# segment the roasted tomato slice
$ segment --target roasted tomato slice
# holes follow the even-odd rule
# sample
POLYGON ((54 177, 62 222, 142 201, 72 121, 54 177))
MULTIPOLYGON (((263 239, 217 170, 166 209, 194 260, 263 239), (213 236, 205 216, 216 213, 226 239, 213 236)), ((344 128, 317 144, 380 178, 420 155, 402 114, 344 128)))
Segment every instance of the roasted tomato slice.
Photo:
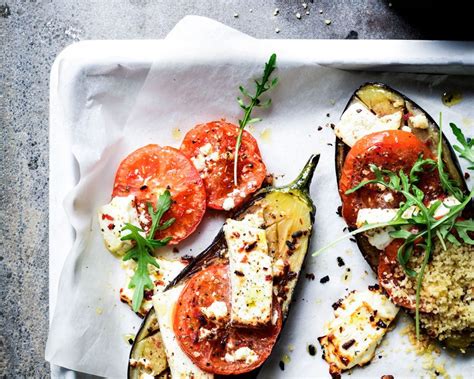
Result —
MULTIPOLYGON (((397 257, 397 253, 404 240, 398 240, 393 241, 385 250, 385 252, 380 257, 378 269, 378 280, 380 284, 385 290, 391 299, 396 305, 412 310, 416 310, 416 280, 408 277, 403 268, 398 262, 397 257)), ((420 301, 420 311, 425 312, 429 312, 428 306, 421 296, 420 301)), ((414 254, 422 254, 421 250, 415 248, 414 254)))
MULTIPOLYGON (((396 172, 403 170, 407 175, 420 155, 426 158, 434 159, 433 155, 427 146, 412 133, 399 130, 392 130, 370 134, 357 141, 348 154, 344 163, 339 185, 339 189, 343 205, 342 212, 348 224, 353 228, 356 224, 358 211, 363 208, 397 208, 403 199, 403 195, 391 192, 391 196, 387 196, 390 191, 381 186, 373 185, 366 186, 351 194, 347 195, 344 193, 364 180, 374 179, 374 173, 369 169, 369 164, 374 164, 380 168, 396 172)), ((420 180, 418 186, 425 194, 425 202, 442 196, 443 192, 437 172, 427 170, 419 176, 420 180)))
POLYGON ((174 330, 181 348, 198 367, 205 371, 221 375, 234 375, 248 372, 262 365, 270 354, 282 327, 282 313, 278 301, 274 297, 273 306, 274 317, 271 324, 266 327, 255 329, 250 329, 232 326, 229 321, 229 315, 222 320, 208 319, 201 308, 208 307, 216 301, 224 302, 229 313, 230 309, 228 265, 212 265, 198 273, 190 279, 180 296, 176 307, 174 319, 174 330), (246 356, 235 353, 240 349, 247 352, 246 356), (249 348, 252 352, 249 355, 249 348))
POLYGON ((244 202, 246 198, 260 187, 266 175, 266 168, 264 164, 256 141, 250 133, 243 131, 242 142, 239 152, 238 169, 238 187, 234 186, 234 155, 236 140, 238 133, 238 127, 233 124, 223 121, 215 121, 196 126, 187 133, 181 145, 181 151, 191 159, 204 181, 207 194, 207 204, 209 208, 230 210, 237 207, 244 202))
POLYGON ((170 209, 163 217, 163 221, 173 217, 177 219, 170 228, 156 233, 155 238, 173 237, 169 244, 175 244, 184 239, 194 231, 200 222, 206 210, 206 195, 203 182, 195 168, 188 158, 177 149, 151 144, 134 151, 122 161, 117 171, 112 196, 122 196, 135 195, 141 224, 145 231, 152 225, 147 209, 146 203, 156 204, 157 199, 166 189, 170 191, 173 203, 170 209))

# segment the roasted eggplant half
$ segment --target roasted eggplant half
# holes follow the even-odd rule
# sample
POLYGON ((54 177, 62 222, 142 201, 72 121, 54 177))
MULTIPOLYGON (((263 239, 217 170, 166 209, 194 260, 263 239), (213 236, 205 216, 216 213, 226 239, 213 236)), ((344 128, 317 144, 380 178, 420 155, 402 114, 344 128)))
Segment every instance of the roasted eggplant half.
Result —
MULTIPOLYGON (((235 230, 229 231, 225 226, 234 223, 240 228, 246 220, 258 217, 259 223, 258 229, 264 235, 257 238, 258 244, 246 242, 245 250, 250 258, 253 250, 258 252, 258 245, 262 239, 266 241, 266 251, 271 267, 270 275, 264 275, 266 282, 270 284, 271 319, 266 326, 249 327, 244 325, 232 326, 233 308, 227 298, 228 318, 223 327, 224 333, 215 338, 217 346, 208 357, 207 367, 211 367, 216 378, 229 375, 244 378, 256 377, 260 367, 271 352, 286 319, 303 263, 309 248, 315 214, 315 208, 309 194, 310 186, 314 172, 319 160, 319 154, 311 157, 297 178, 287 186, 279 187, 268 186, 261 189, 238 211, 227 221, 208 248, 194 258, 168 286, 160 296, 174 298, 174 305, 168 300, 154 300, 155 308, 161 325, 163 309, 173 307, 173 316, 167 319, 174 320, 175 329, 183 308, 193 306, 207 296, 216 296, 223 281, 219 276, 224 269, 227 283, 225 292, 230 292, 231 282, 232 247, 230 247, 229 233, 236 238, 239 233, 235 230), (214 282, 212 294, 201 287, 189 290, 204 274, 209 276, 200 284, 214 282), (226 349, 225 362, 222 355, 221 361, 223 367, 216 367, 219 363, 210 359, 211 355, 224 354, 222 349, 226 349), (260 339, 265 345, 265 359, 256 342, 260 339), (230 370, 228 362, 241 362, 235 365, 236 371, 230 370), (186 296, 192 296, 198 294, 188 302, 186 296), (247 346, 248 341, 253 339, 255 343, 247 346), (241 357, 237 357, 241 353, 246 353, 241 357)), ((193 346, 199 345, 202 341, 213 337, 219 310, 217 306, 225 303, 214 300, 210 307, 199 309, 197 331, 190 341, 193 346), (213 307, 213 318, 207 319, 207 310, 211 311, 213 307), (199 329, 202 324, 208 329, 199 329)), ((134 364, 146 350, 140 345, 153 335, 155 328, 150 329, 147 325, 154 324, 155 314, 152 310, 145 320, 132 350, 131 359, 134 364)), ((199 363, 200 351, 190 355, 182 338, 181 348, 196 365, 203 369, 199 363)), ((129 377, 137 378, 136 367, 129 366, 129 377)), ((269 285, 258 282, 256 287, 258 293, 261 287, 269 285)), ((260 318, 259 310, 252 314, 253 318, 260 318)), ((240 277, 244 274, 235 270, 235 276, 240 277)), ((205 371, 199 372, 199 377, 204 377, 205 371)), ((163 349, 156 353, 161 357, 163 349)), ((165 344, 168 336, 164 335, 165 344)), ((177 335, 176 341, 182 337, 177 335)), ((163 364, 163 371, 167 367, 163 364)), ((269 268, 261 266, 264 270, 269 268)))
POLYGON ((141 379, 150 376, 161 379, 171 378, 161 335, 155 311, 152 307, 143 322, 134 340, 129 358, 128 375, 128 379, 141 379))
MULTIPOLYGON (((413 101, 387 85, 376 83, 366 83, 356 90, 350 99, 335 130, 336 134, 336 152, 335 161, 338 184, 343 202, 343 215, 351 229, 356 229, 355 218, 348 215, 354 208, 345 207, 344 200, 345 189, 341 183, 348 177, 345 164, 352 160, 358 162, 360 155, 349 154, 353 145, 358 141, 370 139, 376 132, 401 131, 412 133, 436 158, 439 138, 442 138, 442 159, 445 170, 449 176, 466 195, 469 191, 459 163, 452 147, 432 117, 413 101)), ((468 272, 472 273, 473 245, 466 245, 461 248, 448 243, 447 249, 435 248, 428 266, 428 281, 436 281, 436 275, 440 276, 440 284, 444 283, 442 279, 448 277, 448 281, 459 283, 456 289, 446 288, 438 294, 439 300, 433 299, 432 305, 421 303, 421 326, 428 335, 437 339, 449 347, 464 351, 467 347, 472 346, 474 339, 472 312, 468 309, 472 296, 472 280, 470 283, 468 272), (459 309, 455 310, 454 304, 445 301, 449 296, 448 291, 452 293, 456 291, 460 292, 460 296, 453 300, 459 309), (464 274, 459 275, 456 268, 463 265, 464 274), (455 263, 446 257, 451 253, 451 257, 456 257, 455 263), (460 319, 457 325, 452 319, 460 319), (453 326, 452 332, 445 331, 453 326)), ((367 235, 360 233, 355 236, 359 248, 366 261, 381 279, 381 257, 386 257, 390 248, 381 247, 369 240, 367 235)), ((385 288, 394 302, 408 310, 410 314, 414 313, 413 301, 402 301, 402 299, 414 298, 413 288, 399 295, 385 288)), ((390 201, 397 204, 392 194, 384 194, 385 189, 380 187, 380 196, 386 196, 387 204, 372 206, 366 208, 390 208, 390 201)), ((472 201, 465 208, 462 215, 465 219, 473 216, 473 206, 472 201)), ((395 148, 403 149, 404 145, 396 140, 395 148)), ((408 282, 401 274, 396 280, 408 282)), ((420 295, 429 296, 429 288, 420 295)))

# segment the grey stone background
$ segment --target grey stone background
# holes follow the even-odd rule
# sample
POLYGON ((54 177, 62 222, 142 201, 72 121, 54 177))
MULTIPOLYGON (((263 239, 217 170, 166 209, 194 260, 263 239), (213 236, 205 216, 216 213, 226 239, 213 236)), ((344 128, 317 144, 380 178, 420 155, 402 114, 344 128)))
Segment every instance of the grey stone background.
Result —
POLYGON ((0 195, 0 377, 49 377, 49 366, 44 360, 44 350, 48 327, 48 239, 55 235, 48 236, 48 84, 50 68, 57 54, 66 46, 76 41, 88 39, 162 39, 183 16, 193 14, 211 17, 258 38, 333 38, 450 39, 471 39, 473 31, 463 32, 464 26, 469 25, 468 12, 437 5, 430 1, 398 1, 374 0, 360 1, 306 0, 307 8, 303 6, 303 0, 164 0, 158 1, 143 0, 0 0, 0 140, 1 148, 0 177, 2 189, 0 195), (411 3, 410 7, 403 9, 403 3, 411 3), (276 7, 281 11, 274 17, 276 7))

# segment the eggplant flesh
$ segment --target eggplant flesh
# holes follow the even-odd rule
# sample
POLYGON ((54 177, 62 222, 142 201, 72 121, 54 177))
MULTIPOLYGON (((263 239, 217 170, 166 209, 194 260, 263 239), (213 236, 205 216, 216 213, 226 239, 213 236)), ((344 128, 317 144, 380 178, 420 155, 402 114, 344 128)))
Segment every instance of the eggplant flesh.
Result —
MULTIPOLYGON (((286 319, 291 301, 304 260, 309 248, 315 214, 316 210, 309 194, 309 189, 314 172, 319 160, 319 155, 313 155, 308 161, 296 180, 284 187, 265 187, 258 191, 245 206, 231 217, 236 220, 241 220, 248 214, 255 213, 259 208, 263 210, 265 225, 264 224, 269 251, 273 258, 273 262, 281 261, 285 262, 284 276, 274 279, 274 286, 281 304, 284 319, 286 319)), ((201 253, 187 266, 182 271, 166 288, 170 288, 192 277, 197 272, 210 265, 228 262, 227 254, 227 245, 223 230, 221 229, 210 246, 201 253)))
POLYGON ((128 379, 140 379, 152 375, 156 378, 162 379, 171 378, 169 370, 165 351, 159 328, 158 321, 154 310, 152 307, 143 322, 137 334, 133 344, 129 358, 128 375, 128 379))
MULTIPOLYGON (((424 129, 418 128, 412 128, 412 132, 431 149, 436 157, 439 138, 442 138, 443 148, 442 157, 447 173, 455 181, 465 194, 469 192, 460 164, 452 147, 444 134, 440 133, 440 128, 432 117, 413 101, 397 91, 384 84, 378 83, 367 83, 358 88, 351 97, 343 113, 353 104, 357 103, 365 105, 371 112, 380 117, 393 114, 400 111, 404 114, 410 113, 414 115, 423 114, 428 121, 428 127, 424 129)), ((369 243, 367 237, 362 234, 357 234, 355 238, 360 251, 373 270, 377 273, 379 261, 380 251, 369 243)), ((442 342, 447 346, 454 349, 463 350, 473 345, 472 330, 467 330, 442 342)), ((340 139, 336 137, 336 145, 335 160, 337 181, 340 181, 345 160, 351 148, 340 139)), ((471 217, 474 213, 473 203, 472 202, 464 209, 463 216, 467 218, 471 217)))

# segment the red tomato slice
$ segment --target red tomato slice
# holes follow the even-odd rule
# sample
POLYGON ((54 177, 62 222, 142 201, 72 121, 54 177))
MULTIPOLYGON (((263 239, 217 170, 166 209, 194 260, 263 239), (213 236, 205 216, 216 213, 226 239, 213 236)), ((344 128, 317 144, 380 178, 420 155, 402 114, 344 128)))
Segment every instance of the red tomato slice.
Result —
POLYGON ((155 205, 158 198, 167 188, 170 192, 173 202, 170 209, 163 217, 163 221, 173 217, 177 219, 170 228, 156 233, 155 238, 159 239, 169 236, 173 237, 169 244, 175 244, 184 239, 194 231, 199 224, 205 212, 206 206, 206 195, 203 182, 195 168, 186 156, 178 150, 171 147, 162 147, 158 145, 150 144, 133 152, 122 161, 117 171, 112 196, 124 196, 135 195, 138 212, 144 215, 140 220, 145 231, 149 229, 151 222, 146 203, 151 203, 155 205))
POLYGON ((229 295, 230 289, 228 273, 228 265, 212 265, 193 276, 182 291, 176 307, 174 319, 174 330, 181 348, 198 367, 205 371, 221 375, 234 375, 248 372, 262 365, 270 354, 282 327, 282 315, 280 305, 274 296, 273 311, 279 313, 276 323, 263 328, 253 329, 232 326, 229 322, 217 322, 206 319, 200 308, 209 306, 215 301, 222 301, 226 303, 228 311, 230 311, 230 299, 229 295), (247 347, 253 350, 257 355, 255 361, 251 361, 225 359, 226 354, 231 354, 241 347, 247 347), (208 337, 202 338, 201 328, 213 331, 208 337))
POLYGON ((216 121, 196 126, 187 133, 181 145, 181 151, 192 160, 204 181, 208 198, 207 199, 207 206, 216 210, 236 208, 245 201, 248 196, 260 187, 266 175, 266 167, 263 161, 256 141, 250 133, 243 131, 242 142, 239 152, 238 169, 238 187, 234 187, 234 154, 236 141, 238 133, 238 127, 225 121, 216 121), (233 200, 223 204, 229 196, 233 200))
MULTIPOLYGON (((396 239, 385 249, 385 253, 381 255, 378 268, 378 279, 380 284, 385 290, 393 302, 397 305, 412 310, 416 310, 416 294, 415 281, 412 280, 413 286, 404 285, 405 279, 410 280, 405 273, 403 267, 397 262, 397 254, 398 250, 402 244, 404 240, 396 239)), ((421 296, 420 301, 420 311, 427 312, 426 305, 421 296)), ((417 254, 416 250, 413 254, 417 254)))
MULTIPOLYGON (((370 134, 357 141, 348 154, 345 160, 339 184, 339 189, 343 205, 342 210, 343 215, 350 227, 355 227, 358 211, 363 208, 397 208, 403 199, 403 195, 392 192, 393 200, 387 201, 388 190, 374 185, 368 185, 351 194, 347 195, 344 193, 364 180, 369 180, 375 177, 369 168, 369 164, 375 164, 380 168, 396 172, 403 171, 408 174, 421 153, 424 158, 435 159, 427 146, 412 133, 399 130, 392 130, 370 134)), ((435 199, 443 195, 443 192, 437 171, 427 171, 419 175, 420 181, 418 186, 425 194, 425 201, 435 199)))

